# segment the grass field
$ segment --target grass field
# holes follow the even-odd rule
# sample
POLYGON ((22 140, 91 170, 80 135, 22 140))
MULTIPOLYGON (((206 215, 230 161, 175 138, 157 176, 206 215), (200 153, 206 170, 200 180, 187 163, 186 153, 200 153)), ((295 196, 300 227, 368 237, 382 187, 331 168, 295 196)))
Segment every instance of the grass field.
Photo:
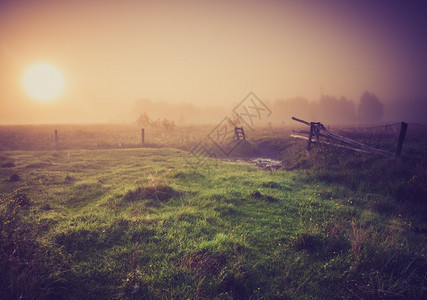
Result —
POLYGON ((171 148, 17 151, 1 151, 0 156, 0 188, 1 192, 0 231, 0 285, 3 299, 161 299, 372 299, 383 298, 424 299, 427 294, 427 213, 427 162, 425 150, 409 146, 401 161, 317 146, 308 154, 303 143, 266 136, 257 138, 256 143, 267 143, 281 153, 285 167, 276 171, 264 171, 248 164, 207 159, 207 163, 195 166, 188 163, 189 152, 171 148))

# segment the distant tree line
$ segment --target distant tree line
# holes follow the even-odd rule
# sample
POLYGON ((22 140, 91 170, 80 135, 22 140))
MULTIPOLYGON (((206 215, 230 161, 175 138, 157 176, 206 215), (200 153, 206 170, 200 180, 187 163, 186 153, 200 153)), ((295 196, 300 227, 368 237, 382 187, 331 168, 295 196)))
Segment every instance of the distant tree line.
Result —
POLYGON ((344 97, 337 98, 337 97, 329 95, 322 95, 319 101, 315 102, 311 102, 304 98, 300 97, 283 100, 277 100, 271 103, 274 119, 283 119, 288 120, 292 115, 314 121, 316 120, 340 123, 345 122, 376 122, 382 120, 384 113, 384 105, 375 94, 366 91, 361 97, 357 108, 353 101, 344 97))
MULTIPOLYGON (((345 97, 338 97, 331 95, 322 95, 318 101, 310 101, 302 97, 275 100, 261 99, 273 112, 266 122, 275 122, 290 121, 292 116, 298 117, 306 120, 332 123, 365 122, 375 123, 381 121, 427 121, 427 99, 423 98, 388 99, 383 102, 373 93, 365 91, 357 102, 345 97)), ((135 113, 136 124, 141 127, 152 127, 168 129, 173 129, 176 123, 189 125, 194 124, 216 124, 228 116, 237 103, 230 103, 228 107, 214 106, 200 106, 196 103, 171 103, 146 99, 140 99, 135 101, 133 109, 135 113)), ((232 116, 236 124, 237 120, 232 116)))

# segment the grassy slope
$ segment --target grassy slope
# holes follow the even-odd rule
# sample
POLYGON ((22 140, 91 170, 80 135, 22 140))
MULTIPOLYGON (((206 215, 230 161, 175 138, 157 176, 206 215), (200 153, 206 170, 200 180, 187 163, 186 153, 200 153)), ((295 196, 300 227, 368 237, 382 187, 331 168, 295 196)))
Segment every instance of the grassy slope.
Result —
MULTIPOLYGON (((349 160, 342 174, 342 167, 285 171, 265 172, 249 165, 217 161, 196 168, 187 162, 185 152, 172 149, 134 149, 122 150, 19 152, 3 152, 0 156, 0 185, 2 193, 1 214, 1 284, 10 298, 29 297, 98 298, 214 298, 224 299, 297 298, 363 298, 392 297, 422 298, 426 293, 426 258, 425 217, 415 209, 405 210, 409 205, 397 201, 398 190, 374 189, 359 176, 377 176, 354 171, 349 160), (9 180, 16 173, 21 180, 9 180)), ((388 162, 375 162, 379 170, 388 162)), ((374 162, 364 159, 365 166, 371 166, 374 162)), ((304 159, 297 158, 304 165, 304 159)))

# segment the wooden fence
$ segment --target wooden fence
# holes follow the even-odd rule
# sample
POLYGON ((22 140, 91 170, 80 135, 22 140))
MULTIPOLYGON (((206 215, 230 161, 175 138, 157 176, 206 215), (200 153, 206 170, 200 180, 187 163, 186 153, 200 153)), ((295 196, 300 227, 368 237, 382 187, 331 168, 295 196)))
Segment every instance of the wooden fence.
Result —
POLYGON ((235 127, 234 130, 234 135, 233 139, 236 140, 246 140, 245 132, 244 131, 243 127, 235 127))
POLYGON ((311 143, 324 144, 349 149, 355 151, 368 153, 377 154, 387 157, 395 155, 394 156, 399 159, 401 153, 403 144, 405 137, 408 125, 407 123, 401 122, 401 128, 395 153, 388 151, 380 149, 375 148, 346 137, 337 134, 332 132, 325 128, 323 124, 319 122, 309 122, 293 117, 291 118, 296 121, 304 124, 310 127, 309 131, 297 131, 297 133, 308 133, 308 137, 299 135, 292 134, 291 137, 296 138, 307 140, 307 150, 311 149, 311 143), (320 141, 321 136, 324 140, 320 141))

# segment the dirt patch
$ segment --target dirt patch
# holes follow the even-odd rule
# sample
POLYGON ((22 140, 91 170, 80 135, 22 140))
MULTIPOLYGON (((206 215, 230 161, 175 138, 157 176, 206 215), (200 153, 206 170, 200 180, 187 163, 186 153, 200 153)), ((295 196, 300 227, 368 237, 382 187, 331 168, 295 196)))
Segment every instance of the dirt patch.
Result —
POLYGON ((282 161, 276 159, 260 157, 255 157, 257 158, 232 158, 224 159, 222 160, 233 162, 244 163, 248 163, 264 170, 273 171, 273 170, 277 170, 281 168, 283 164, 282 161))
POLYGON ((275 170, 279 169, 282 165, 282 161, 269 158, 254 158, 256 159, 251 159, 248 161, 249 163, 254 165, 265 170, 275 170))
POLYGON ((276 170, 281 168, 283 164, 280 151, 270 146, 264 142, 257 144, 252 143, 244 141, 227 157, 219 157, 223 160, 235 162, 248 163, 262 169, 271 171, 276 170))

